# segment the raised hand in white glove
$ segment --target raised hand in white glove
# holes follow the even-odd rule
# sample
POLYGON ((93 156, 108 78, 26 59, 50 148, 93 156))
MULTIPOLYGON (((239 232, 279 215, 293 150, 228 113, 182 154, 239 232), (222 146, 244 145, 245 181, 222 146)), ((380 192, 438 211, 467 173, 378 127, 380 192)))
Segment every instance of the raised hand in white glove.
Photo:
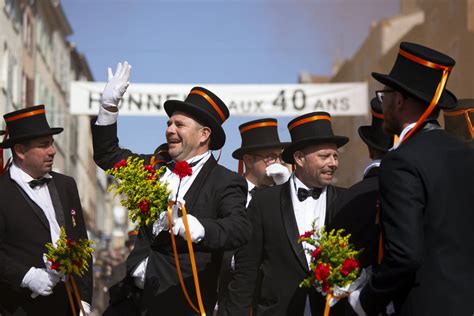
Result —
POLYGON ((32 291, 31 297, 34 298, 38 296, 38 295, 47 296, 51 294, 54 287, 60 280, 60 277, 57 275, 49 273, 44 269, 36 268, 32 267, 25 275, 21 283, 21 287, 28 288, 32 291))
POLYGON ((287 182, 291 174, 288 169, 288 168, 278 163, 274 163, 266 168, 266 175, 272 177, 275 183, 275 184, 279 185, 284 183, 287 182))
MULTIPOLYGON (((188 222, 191 241, 194 243, 200 242, 204 238, 205 234, 205 230, 201 223, 193 216, 188 214, 187 217, 188 222)), ((183 217, 179 217, 173 227, 173 234, 178 235, 185 239, 186 239, 186 235, 183 217)))
POLYGON ((120 101, 121 100, 129 85, 129 79, 132 66, 126 61, 123 63, 118 63, 115 73, 112 73, 112 70, 109 66, 108 71, 108 81, 103 91, 102 96, 101 102, 103 107, 107 108, 107 110, 115 112, 116 111, 120 101))

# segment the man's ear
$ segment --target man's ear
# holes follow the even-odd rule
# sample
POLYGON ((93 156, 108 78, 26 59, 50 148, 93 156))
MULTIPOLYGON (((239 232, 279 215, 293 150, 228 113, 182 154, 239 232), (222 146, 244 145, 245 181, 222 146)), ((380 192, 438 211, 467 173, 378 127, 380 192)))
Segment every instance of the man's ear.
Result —
POLYGON ((305 156, 304 152, 300 151, 295 151, 295 153, 293 155, 294 160, 296 165, 300 167, 302 167, 304 163, 305 159, 305 156))
POLYGON ((211 129, 208 127, 205 126, 201 128, 199 132, 200 133, 201 143, 203 144, 209 142, 210 142, 210 138, 212 133, 211 129))
POLYGON ((20 160, 24 160, 25 156, 26 148, 23 144, 14 144, 12 148, 12 150, 20 160))

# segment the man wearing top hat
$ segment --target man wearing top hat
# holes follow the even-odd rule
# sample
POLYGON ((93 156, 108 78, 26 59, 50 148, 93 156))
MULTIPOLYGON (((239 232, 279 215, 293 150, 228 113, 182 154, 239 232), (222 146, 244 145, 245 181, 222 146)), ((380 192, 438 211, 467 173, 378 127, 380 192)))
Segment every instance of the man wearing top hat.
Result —
MULTIPOLYGON (((0 144, 0 148, 10 148, 13 157, 11 165, 0 177, 0 315, 72 315, 65 286, 56 274, 47 269, 43 256, 47 251, 45 243, 54 243, 59 239, 60 227, 65 227, 68 238, 73 240, 87 238, 87 234, 76 184, 73 178, 52 171, 55 153, 53 135, 63 132, 63 128, 50 128, 47 121, 44 104, 18 110, 4 115, 9 137, 0 144)), ((85 311, 89 314, 92 295, 92 268, 82 277, 76 279, 85 311)))
POLYGON ((474 149, 474 99, 460 99, 456 107, 451 109, 446 109, 443 111, 445 124, 445 130, 449 133, 457 137, 462 140, 472 148, 474 149))
MULTIPOLYGON (((239 126, 239 131, 242 139, 241 146, 232 153, 232 156, 239 161, 239 172, 243 172, 241 166, 245 167, 245 171, 243 174, 247 182, 248 187, 247 204, 248 205, 255 191, 264 188, 277 184, 282 184, 288 180, 290 173, 287 167, 282 164, 281 156, 282 150, 290 143, 281 142, 278 135, 278 123, 276 119, 272 118, 265 118, 247 122, 239 126)), ((218 292, 219 314, 224 314, 227 294, 227 288, 235 267, 234 252, 230 252, 225 255, 221 269, 218 292)))
MULTIPOLYGON (((295 165, 295 171, 286 183, 256 192, 253 197, 248 209, 248 214, 253 226, 253 232, 249 243, 237 251, 235 258, 235 272, 229 287, 227 310, 229 315, 248 315, 252 302, 259 266, 262 272, 261 288, 258 294, 257 315, 320 315, 324 308, 324 298, 313 288, 299 288, 300 282, 310 274, 309 266, 310 256, 303 251, 309 245, 297 243, 299 236, 312 229, 313 221, 318 228, 324 225, 329 225, 336 214, 338 201, 343 197, 343 189, 336 187, 331 184, 335 172, 338 166, 338 148, 347 143, 349 138, 341 136, 335 136, 332 131, 330 114, 325 112, 313 112, 293 119, 288 125, 292 142, 283 152, 282 156, 284 161, 295 165)), ((341 312, 339 303, 330 311, 336 315, 341 312)))
POLYGON ((370 103, 372 114, 372 124, 369 126, 359 126, 358 131, 359 135, 363 142, 367 145, 369 156, 371 161, 364 171, 363 179, 349 188, 345 194, 345 200, 338 214, 331 225, 338 229, 343 227, 346 233, 352 234, 350 240, 354 245, 356 249, 364 249, 358 259, 362 268, 377 264, 380 231, 378 223, 379 219, 380 201, 378 178, 381 161, 393 144, 393 137, 384 133, 382 125, 384 117, 382 112, 381 103, 377 98, 373 98, 370 103))
POLYGON ((456 106, 456 99, 444 86, 455 62, 451 57, 426 47, 411 43, 401 43, 398 57, 389 75, 373 73, 375 79, 386 86, 376 94, 382 99, 382 107, 385 119, 383 125, 386 132, 400 135, 398 141, 382 161, 379 178, 381 198, 381 220, 383 236, 383 258, 369 282, 363 288, 352 293, 348 299, 358 315, 376 315, 392 301, 397 315, 471 315, 474 310, 474 274, 472 270, 474 263, 474 239, 472 201, 474 190, 472 183, 474 176, 474 152, 457 139, 442 130, 436 120, 440 108, 447 109, 456 106))
MULTIPOLYGON (((195 86, 184 101, 172 100, 165 101, 164 108, 169 117, 166 130, 167 148, 162 147, 161 155, 140 155, 148 164, 153 160, 158 168, 168 163, 166 157, 173 159, 160 180, 168 183, 168 188, 175 197, 180 180, 178 176, 171 172, 173 162, 187 161, 192 168, 192 175, 182 179, 177 199, 185 201, 188 214, 189 227, 194 249, 203 304, 207 313, 211 314, 216 302, 217 280, 224 251, 238 248, 248 241, 251 228, 246 215, 245 208, 247 189, 245 180, 237 174, 219 165, 210 151, 221 149, 225 141, 225 134, 221 125, 229 117, 229 111, 224 102, 209 90, 195 86)), ((181 288, 175 265, 167 217, 164 211, 162 218, 152 225, 141 228, 134 248, 127 260, 127 277, 133 281, 133 291, 139 293, 138 310, 142 315, 190 315, 195 313, 186 300, 181 288)), ((109 79, 102 96, 102 103, 97 120, 92 120, 92 129, 95 161, 102 169, 109 169, 117 162, 135 154, 118 146, 117 127, 118 104, 127 87, 131 66, 125 62, 122 66, 120 62, 114 75, 109 68, 109 79)), ((197 305, 190 260, 185 241, 185 231, 182 217, 178 217, 173 224, 173 232, 177 237, 178 255, 185 285, 192 301, 197 305)), ((126 313, 120 309, 120 302, 115 302, 118 306, 111 306, 110 311, 126 313)))

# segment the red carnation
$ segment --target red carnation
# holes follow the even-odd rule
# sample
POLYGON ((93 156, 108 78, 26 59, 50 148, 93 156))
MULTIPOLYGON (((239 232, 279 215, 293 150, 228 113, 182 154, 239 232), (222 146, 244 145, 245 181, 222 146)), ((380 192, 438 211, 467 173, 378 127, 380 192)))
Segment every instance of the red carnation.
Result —
POLYGON ((317 247, 312 253, 311 256, 316 259, 320 254, 321 252, 321 247, 317 247))
POLYGON ((141 201, 138 205, 138 206, 143 214, 147 214, 149 206, 148 201, 146 200, 141 201))
POLYGON ((53 260, 49 262, 51 263, 51 269, 54 270, 58 270, 60 266, 59 262, 53 260))
POLYGON ((349 258, 345 260, 342 267, 340 271, 343 276, 347 276, 350 272, 359 267, 359 262, 355 259, 353 259, 349 258))
POLYGON ((318 263, 314 271, 315 277, 317 280, 322 282, 326 281, 330 274, 330 269, 329 265, 322 263, 318 263))
POLYGON ((300 240, 302 238, 307 238, 311 237, 314 233, 314 231, 308 231, 306 232, 300 236, 300 240))
POLYGON ((152 174, 156 173, 155 172, 155 170, 152 165, 145 165, 144 168, 144 170, 150 172, 152 174))
POLYGON ((70 239, 67 239, 67 246, 70 248, 74 248, 76 245, 75 241, 70 239))
POLYGON ((118 168, 125 167, 127 165, 127 161, 123 159, 121 160, 115 164, 113 168, 116 169, 120 169, 118 168))
POLYGON ((322 288, 323 292, 328 293, 330 291, 330 287, 329 283, 325 282, 322 283, 322 288))
POLYGON ((192 174, 192 170, 189 164, 185 161, 179 161, 181 162, 176 162, 173 172, 174 173, 181 179, 187 176, 191 176, 192 174))

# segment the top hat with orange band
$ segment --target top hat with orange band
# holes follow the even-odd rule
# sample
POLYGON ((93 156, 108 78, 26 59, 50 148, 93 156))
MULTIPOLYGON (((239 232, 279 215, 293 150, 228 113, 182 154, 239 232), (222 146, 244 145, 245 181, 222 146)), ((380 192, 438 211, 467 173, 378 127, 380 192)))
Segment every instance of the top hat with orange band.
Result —
POLYGON ((294 163, 293 154, 297 151, 314 144, 335 144, 340 147, 346 144, 349 140, 349 138, 344 136, 337 136, 333 133, 330 114, 326 112, 313 112, 297 117, 288 123, 288 127, 291 137, 292 143, 283 151, 282 156, 283 160, 288 163, 294 163))
POLYGON ((277 120, 272 118, 265 118, 248 122, 247 122, 239 126, 239 130, 241 135, 242 140, 241 147, 236 150, 232 153, 233 158, 238 159, 242 159, 244 154, 257 150, 269 148, 284 148, 290 144, 286 142, 281 143, 278 134, 278 127, 277 120))
POLYGON ((463 140, 474 144, 474 99, 462 99, 458 100, 458 104, 456 108, 444 111, 445 130, 451 134, 463 140))
POLYGON ((198 121, 211 129, 212 135, 211 133, 210 150, 217 150, 223 147, 226 137, 222 125, 229 116, 229 110, 223 101, 212 92, 202 87, 194 87, 190 92, 184 101, 174 100, 169 100, 164 103, 164 108, 170 118, 175 111, 180 111, 189 114, 198 121))
POLYGON ((9 135, 7 139, 0 144, 0 148, 8 148, 13 146, 13 145, 27 140, 44 136, 57 134, 62 132, 64 128, 50 128, 46 118, 45 105, 39 105, 21 109, 4 115, 7 130, 9 135))
POLYGON ((363 142, 370 147, 385 153, 393 146, 393 136, 390 136, 384 133, 383 129, 383 125, 384 117, 382 111, 381 102, 377 98, 373 98, 370 103, 371 107, 372 115, 372 122, 370 126, 359 126, 358 131, 359 135, 363 142))
MULTIPOLYGON (((439 52, 424 46, 412 43, 401 42, 399 53, 391 72, 387 75, 373 72, 372 75, 376 80, 389 87, 425 102, 427 107, 432 100, 445 70, 450 70, 455 64, 455 60, 448 56, 439 52)), ((457 102, 456 97, 445 88, 437 104, 438 107, 446 109, 455 107, 457 102)))

